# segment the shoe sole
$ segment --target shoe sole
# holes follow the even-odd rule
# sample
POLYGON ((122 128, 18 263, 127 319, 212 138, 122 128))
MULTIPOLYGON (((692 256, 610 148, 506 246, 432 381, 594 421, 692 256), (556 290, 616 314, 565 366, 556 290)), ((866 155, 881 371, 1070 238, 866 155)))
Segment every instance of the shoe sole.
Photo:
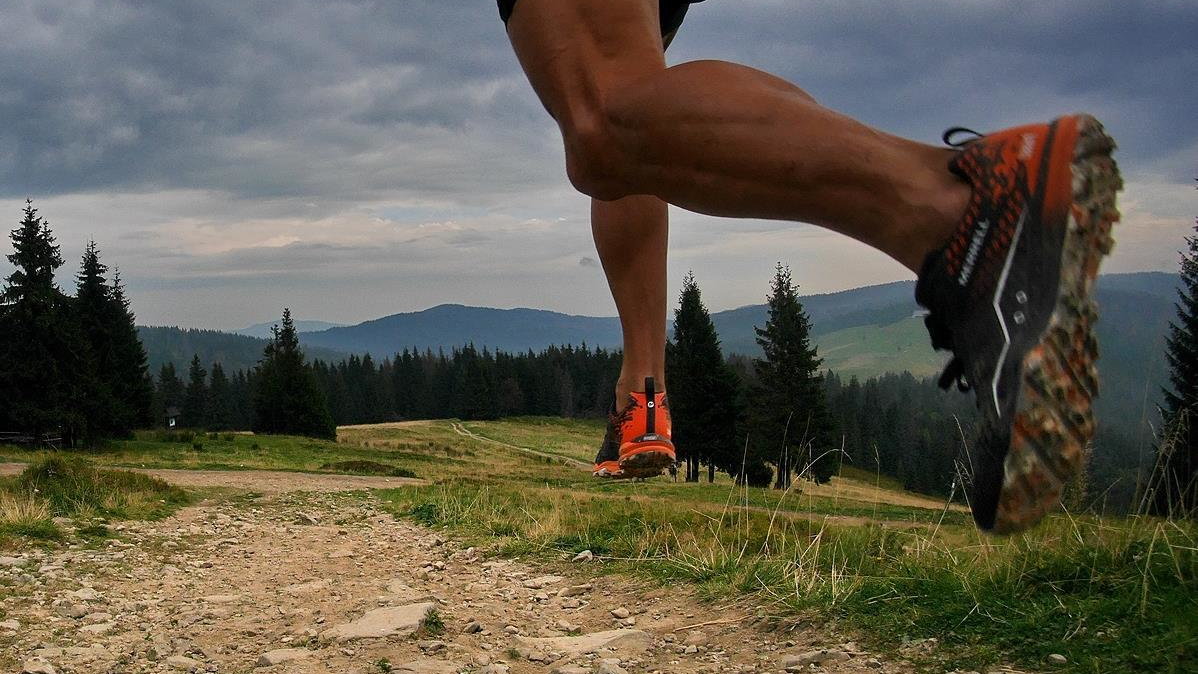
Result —
POLYGON ((675 451, 664 445, 656 444, 648 444, 626 451, 621 451, 620 467, 625 477, 630 478, 642 478, 655 477, 661 474, 677 461, 675 451))
POLYGON ((1095 118, 1079 114, 1071 171, 1072 202, 1068 211, 1056 305, 1041 339, 1022 360, 1021 387, 1003 467, 1003 481, 992 530, 1002 535, 1017 532, 1032 526, 1058 504, 1065 485, 1081 470, 1095 426, 1091 404, 1099 389, 1095 363, 1099 353, 1093 330, 1099 314, 1091 294, 1102 258, 1112 250, 1111 226, 1120 219, 1115 198, 1123 183, 1111 154, 1116 144, 1095 118))
POLYGON ((597 465, 593 471, 592 476, 596 478, 611 480, 623 480, 629 478, 618 466, 618 462, 609 461, 597 465), (615 464, 613 469, 612 464, 615 464))

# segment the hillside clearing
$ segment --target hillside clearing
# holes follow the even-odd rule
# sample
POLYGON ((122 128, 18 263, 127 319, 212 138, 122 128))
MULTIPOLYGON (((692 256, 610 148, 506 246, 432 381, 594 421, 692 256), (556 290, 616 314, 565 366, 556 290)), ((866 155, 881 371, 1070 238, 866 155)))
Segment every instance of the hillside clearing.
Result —
MULTIPOLYGON (((202 448, 143 436, 95 454, 96 461, 197 467, 236 464, 243 470, 226 475, 248 487, 262 473, 245 468, 280 467, 279 484, 302 487, 308 469, 345 461, 371 461, 416 472, 425 482, 373 492, 379 507, 462 540, 462 548, 551 567, 587 549, 602 562, 587 569, 595 586, 626 585, 630 577, 663 589, 684 587, 709 604, 710 619, 735 632, 746 617, 786 630, 826 624, 873 652, 894 652, 918 671, 987 670, 1001 664, 1037 671, 1190 671, 1196 666, 1193 645, 1198 639, 1198 536, 1192 526, 1154 520, 1057 516, 1031 533, 1005 540, 978 535, 962 505, 895 490, 888 479, 852 470, 823 487, 801 482, 790 492, 735 487, 724 477, 715 484, 678 484, 663 478, 643 482, 601 483, 562 462, 587 460, 600 427, 594 422, 533 418, 488 422, 443 421, 342 428, 339 443, 232 434, 203 439, 202 448), (1063 655, 1063 665, 1045 664, 1048 655, 1063 655)), ((367 476, 316 475, 312 478, 356 489, 367 476)), ((538 671, 518 659, 514 671, 538 671)))

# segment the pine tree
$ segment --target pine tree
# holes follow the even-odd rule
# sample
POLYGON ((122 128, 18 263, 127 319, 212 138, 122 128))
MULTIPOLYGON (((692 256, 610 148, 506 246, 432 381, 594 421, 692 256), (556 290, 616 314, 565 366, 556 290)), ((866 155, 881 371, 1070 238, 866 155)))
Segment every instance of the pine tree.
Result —
POLYGON ((233 399, 233 391, 223 368, 219 362, 214 362, 211 367, 208 401, 208 418, 207 429, 214 431, 223 431, 233 428, 235 403, 233 399))
POLYGON ((84 438, 91 444, 102 437, 126 435, 132 430, 127 421, 129 416, 114 391, 116 380, 114 369, 115 359, 112 325, 113 297, 105 275, 109 269, 100 261, 96 241, 88 241, 76 279, 76 297, 73 303, 75 317, 83 337, 87 343, 83 367, 75 374, 84 390, 79 411, 82 417, 84 438))
POLYGON ((709 481, 714 481, 714 469, 719 468, 734 476, 741 475, 742 452, 738 445, 738 427, 743 411, 737 377, 724 360, 718 336, 707 309, 702 303, 701 292, 691 272, 684 279, 678 306, 674 315, 674 337, 667 347, 667 372, 668 396, 674 431, 673 440, 678 450, 680 459, 686 463, 686 482, 699 482, 699 466, 702 461, 709 466, 709 481))
POLYGON ((15 269, 6 279, 0 295, 0 322, 4 327, 0 341, 0 424, 7 429, 23 431, 37 438, 61 434, 65 444, 73 445, 82 433, 83 419, 79 411, 83 390, 80 374, 87 369, 86 346, 72 310, 71 299, 63 294, 54 282, 54 272, 64 264, 60 250, 47 223, 27 199, 21 223, 10 233, 14 252, 6 257, 15 269))
POLYGON ((185 391, 181 413, 181 423, 184 428, 201 429, 207 425, 208 417, 208 399, 209 395, 206 381, 207 373, 202 365, 197 353, 191 361, 188 374, 188 383, 185 391))
POLYGON ((312 370, 305 362, 293 321, 289 309, 285 309, 281 327, 274 328, 271 340, 265 349, 263 359, 255 370, 253 402, 254 413, 253 430, 257 433, 292 434, 331 439, 336 438, 336 429, 324 395, 320 390, 312 370))
POLYGON ((153 383, 149 373, 147 352, 140 338, 130 303, 126 296, 119 270, 114 270, 111 288, 111 297, 109 317, 112 346, 112 386, 113 394, 121 405, 120 412, 122 416, 120 426, 123 431, 152 424, 153 383))
POLYGON ((177 412, 183 403, 185 387, 178 375, 174 364, 168 362, 161 367, 158 378, 156 396, 158 400, 160 417, 164 417, 173 407, 177 412))
POLYGON ((466 420, 483 420, 496 418, 496 399, 492 377, 486 361, 471 343, 458 352, 455 359, 458 371, 455 390, 458 401, 457 416, 466 420))
POLYGON ((1171 323, 1166 343, 1166 356, 1170 369, 1171 390, 1164 390, 1165 404, 1163 414, 1165 421, 1165 434, 1158 450, 1158 462, 1153 481, 1154 490, 1152 508, 1156 515, 1193 517, 1198 514, 1198 221, 1195 222, 1195 236, 1185 238, 1189 252, 1183 253, 1180 265, 1181 287, 1178 291, 1177 320, 1171 323))
POLYGON ((251 381, 251 374, 239 369, 232 385, 235 408, 233 427, 237 429, 251 429, 253 417, 252 410, 253 385, 251 381))
POLYGON ((839 464, 839 453, 831 450, 830 423, 826 408, 822 378, 818 372, 821 361, 810 339, 810 322, 800 303, 789 269, 778 263, 768 299, 768 319, 764 328, 754 328, 765 357, 754 361, 758 382, 752 392, 753 442, 761 453, 776 452, 775 465, 777 469, 775 487, 783 489, 790 487, 792 471, 805 471, 817 482, 827 482, 839 464))

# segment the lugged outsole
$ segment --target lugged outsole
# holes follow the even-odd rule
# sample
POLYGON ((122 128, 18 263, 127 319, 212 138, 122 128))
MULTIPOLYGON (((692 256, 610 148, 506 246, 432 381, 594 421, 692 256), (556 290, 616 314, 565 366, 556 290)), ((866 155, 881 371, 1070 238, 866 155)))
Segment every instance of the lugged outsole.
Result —
POLYGON ((615 481, 629 479, 622 469, 619 468, 618 462, 609 461, 601 464, 597 464, 591 475, 595 478, 615 481))
POLYGON ((1119 219, 1115 198, 1123 183, 1111 154, 1116 144, 1095 118, 1080 114, 1072 167, 1072 202, 1067 220, 1058 297, 1042 339, 1023 359, 1021 388, 1004 465, 1004 478, 992 531, 1002 534, 1018 532, 1033 525, 1058 504, 1065 485, 1082 468, 1086 447, 1094 433, 1092 402, 1099 390, 1095 363, 1099 352, 1093 330, 1098 314, 1092 295, 1101 259, 1112 250, 1111 228, 1119 219))
POLYGON ((655 477, 662 474, 676 459, 675 454, 663 447, 647 447, 621 457, 620 466, 626 478, 640 478, 655 477))

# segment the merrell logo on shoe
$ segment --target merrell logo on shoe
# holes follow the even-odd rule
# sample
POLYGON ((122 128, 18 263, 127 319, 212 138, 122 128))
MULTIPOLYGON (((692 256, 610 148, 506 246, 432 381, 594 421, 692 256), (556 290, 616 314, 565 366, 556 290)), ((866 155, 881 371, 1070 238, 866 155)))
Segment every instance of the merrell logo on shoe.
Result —
POLYGON ((985 238, 989 229, 991 223, 987 220, 982 220, 978 224, 972 239, 963 264, 961 273, 958 280, 960 286, 966 286, 971 276, 984 243, 985 238))

